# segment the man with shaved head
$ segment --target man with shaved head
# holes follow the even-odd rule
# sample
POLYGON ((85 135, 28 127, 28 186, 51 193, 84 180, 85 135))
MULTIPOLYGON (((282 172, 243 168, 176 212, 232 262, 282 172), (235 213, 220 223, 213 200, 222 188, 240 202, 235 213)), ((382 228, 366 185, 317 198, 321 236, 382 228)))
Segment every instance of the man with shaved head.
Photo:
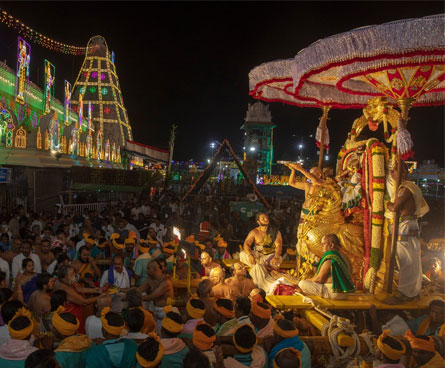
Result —
POLYGON ((223 298, 233 300, 238 296, 239 296, 239 292, 237 288, 235 288, 230 285, 224 283, 225 275, 224 270, 220 267, 214 267, 210 272, 209 278, 213 285, 212 289, 212 293, 215 298, 223 298))

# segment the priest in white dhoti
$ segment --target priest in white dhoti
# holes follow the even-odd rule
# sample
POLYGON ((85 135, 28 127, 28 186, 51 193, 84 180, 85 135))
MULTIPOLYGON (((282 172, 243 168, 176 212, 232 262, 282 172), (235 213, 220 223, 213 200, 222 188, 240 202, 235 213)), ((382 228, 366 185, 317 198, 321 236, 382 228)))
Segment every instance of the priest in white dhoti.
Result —
MULTIPOLYGON (((388 210, 393 212, 400 211, 397 247, 397 265, 399 270, 398 281, 398 291, 396 298, 400 301, 406 301, 418 296, 421 288, 422 280, 421 249, 418 219, 424 216, 429 210, 428 205, 424 199, 420 189, 416 184, 408 180, 408 171, 406 166, 403 162, 401 166, 402 182, 395 196, 390 194, 391 198, 391 202, 387 204, 388 210)), ((394 180, 397 174, 396 170, 392 170, 390 174, 394 180)))
POLYGON ((250 270, 249 272, 255 285, 262 289, 268 294, 272 294, 276 279, 270 275, 269 269, 278 267, 281 262, 282 240, 281 233, 269 225, 269 219, 266 213, 258 213, 256 218, 258 226, 250 231, 244 243, 243 250, 240 254, 240 261, 249 266, 250 270))

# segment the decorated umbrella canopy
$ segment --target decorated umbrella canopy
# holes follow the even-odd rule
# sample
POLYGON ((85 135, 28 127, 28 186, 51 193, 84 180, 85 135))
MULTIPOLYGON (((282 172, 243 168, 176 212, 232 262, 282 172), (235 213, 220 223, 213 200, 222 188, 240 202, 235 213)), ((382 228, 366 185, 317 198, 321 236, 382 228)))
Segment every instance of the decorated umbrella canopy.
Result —
POLYGON ((361 108, 367 105, 367 101, 372 96, 360 95, 351 95, 339 92, 334 86, 308 83, 313 100, 305 99, 301 99, 295 96, 295 90, 292 77, 292 71, 293 59, 284 59, 261 64, 250 71, 249 76, 249 94, 253 97, 268 102, 280 102, 300 107, 314 107, 323 109, 323 115, 320 121, 316 136, 317 145, 320 147, 319 166, 321 168, 324 149, 329 147, 329 137, 326 125, 327 115, 330 108, 348 109, 351 108, 361 108), (320 142, 324 142, 323 146, 320 142))
MULTIPOLYGON (((445 37, 444 32, 445 16, 441 14, 417 19, 409 19, 359 28, 320 40, 302 50, 295 56, 292 69, 295 88, 294 96, 300 100, 320 103, 324 103, 322 95, 316 96, 311 89, 313 84, 320 86, 320 90, 325 87, 336 87, 338 99, 347 94, 353 96, 386 96, 394 104, 399 106, 402 114, 397 131, 398 167, 401 163, 401 157, 408 158, 413 154, 411 137, 406 129, 409 108, 414 105, 420 106, 441 105, 445 103, 445 37)), ((387 291, 391 294, 398 233, 398 224, 399 214, 396 213, 392 242, 393 246, 391 256, 387 291)), ((396 181, 396 191, 401 181, 400 174, 396 181)))

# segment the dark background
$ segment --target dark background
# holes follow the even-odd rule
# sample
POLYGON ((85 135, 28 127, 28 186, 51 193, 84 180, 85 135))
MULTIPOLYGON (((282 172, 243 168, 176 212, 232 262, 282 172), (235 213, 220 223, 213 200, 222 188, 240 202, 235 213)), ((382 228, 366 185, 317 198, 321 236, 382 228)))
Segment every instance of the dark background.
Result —
MULTIPOLYGON (((443 2, 376 1, 368 2, 125 2, 0 2, 0 7, 35 30, 55 40, 72 45, 85 46, 90 37, 99 34, 106 38, 109 48, 116 53, 116 66, 135 141, 160 147, 167 147, 170 124, 178 124, 174 160, 204 160, 212 154, 209 143, 213 140, 229 139, 237 153, 241 154, 242 138, 240 127, 243 123, 248 103, 256 102, 248 94, 248 72, 263 62, 292 57, 300 50, 318 39, 366 25, 443 13, 443 2)), ((297 159, 298 143, 304 141, 303 155, 316 156, 315 142, 309 135, 314 134, 321 111, 313 108, 299 108, 273 102, 270 106, 273 119, 277 126, 275 133, 275 159, 297 159)), ((434 159, 442 165, 444 160, 444 107, 420 107, 411 109, 409 127, 413 137, 417 160, 434 159)), ((63 99, 63 79, 74 83, 83 60, 83 56, 72 56, 60 54, 31 43, 31 79, 40 86, 43 81, 43 60, 48 58, 56 67, 56 97, 63 99)), ((345 140, 355 118, 361 115, 360 110, 331 110, 328 124, 331 138, 331 162, 345 140)), ((17 33, 0 24, 0 58, 15 70, 17 39, 17 33)))

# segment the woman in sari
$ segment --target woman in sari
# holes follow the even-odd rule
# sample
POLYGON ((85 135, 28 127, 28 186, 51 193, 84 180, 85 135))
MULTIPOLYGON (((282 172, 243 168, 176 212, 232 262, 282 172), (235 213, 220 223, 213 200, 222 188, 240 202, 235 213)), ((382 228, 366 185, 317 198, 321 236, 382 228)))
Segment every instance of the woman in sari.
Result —
POLYGON ((26 304, 27 304, 30 297, 33 292, 37 290, 37 286, 36 282, 38 274, 34 272, 34 261, 30 258, 25 258, 22 262, 22 269, 23 273, 19 272, 15 279, 14 298, 19 300, 26 304))

